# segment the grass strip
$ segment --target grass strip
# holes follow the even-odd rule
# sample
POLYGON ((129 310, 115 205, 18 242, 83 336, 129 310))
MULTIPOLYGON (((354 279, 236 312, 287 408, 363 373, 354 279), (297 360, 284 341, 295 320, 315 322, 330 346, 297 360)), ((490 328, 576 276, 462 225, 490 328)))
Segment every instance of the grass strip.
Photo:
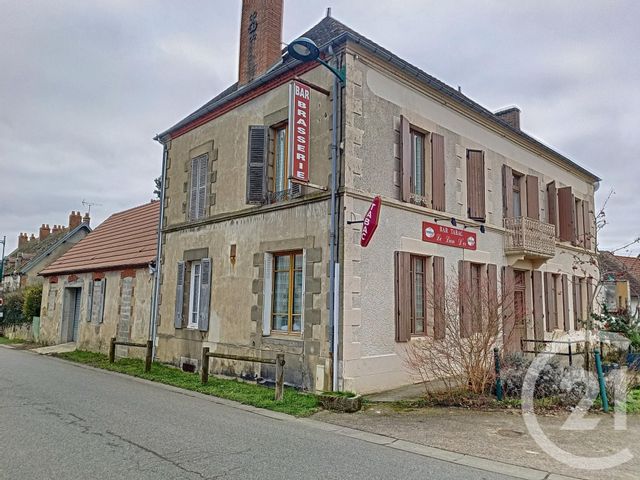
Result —
POLYGON ((210 377, 207 384, 202 385, 198 374, 185 372, 176 368, 154 362, 149 373, 144 373, 144 362, 139 359, 124 358, 110 364, 107 356, 99 353, 78 350, 76 351, 56 354, 57 357, 103 369, 117 372, 189 390, 235 401, 257 407, 301 417, 308 416, 314 413, 318 410, 317 398, 313 395, 301 393, 292 388, 285 388, 283 401, 277 403, 274 399, 274 389, 231 379, 225 379, 210 377))

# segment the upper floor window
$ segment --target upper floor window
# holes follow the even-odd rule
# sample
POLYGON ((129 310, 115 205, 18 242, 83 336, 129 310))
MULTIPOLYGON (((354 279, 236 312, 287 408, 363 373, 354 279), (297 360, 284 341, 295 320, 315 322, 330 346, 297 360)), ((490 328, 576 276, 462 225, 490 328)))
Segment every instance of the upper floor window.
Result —
POLYGON ((274 192, 280 192, 286 190, 288 187, 289 182, 288 177, 288 156, 287 133, 287 126, 284 125, 273 129, 274 135, 274 159, 273 166, 274 192))
POLYGON ((520 174, 513 172, 512 177, 512 185, 513 197, 512 202, 513 212, 513 216, 517 218, 522 216, 522 194, 521 196, 522 181, 523 177, 520 174))
POLYGON ((445 174, 444 151, 444 137, 435 133, 424 132, 419 128, 410 124, 406 117, 401 116, 401 146, 400 150, 401 160, 401 200, 441 211, 445 211, 445 174))
POLYGON ((197 220, 205 217, 206 195, 206 181, 208 173, 208 155, 204 154, 194 158, 191 161, 190 195, 189 202, 189 216, 190 220, 197 220))
POLYGON ((411 153, 412 167, 411 190, 417 197, 426 197, 425 180, 425 135, 412 129, 411 132, 411 153))

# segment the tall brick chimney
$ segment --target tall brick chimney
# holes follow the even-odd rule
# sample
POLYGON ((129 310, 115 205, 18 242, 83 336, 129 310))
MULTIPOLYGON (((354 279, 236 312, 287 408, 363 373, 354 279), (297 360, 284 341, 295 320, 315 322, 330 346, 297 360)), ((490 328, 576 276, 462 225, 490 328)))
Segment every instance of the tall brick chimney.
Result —
POLYGON ((72 230, 78 226, 82 223, 82 216, 78 210, 78 212, 72 211, 70 215, 69 216, 69 230, 72 230))
POLYGON ((281 58, 282 48, 283 0, 243 0, 242 7, 239 62, 239 86, 244 85, 263 74, 281 58))
POLYGON ((48 237, 51 232, 50 228, 48 224, 42 224, 42 225, 39 230, 39 240, 43 240, 48 237))
POLYGON ((495 112, 494 116, 495 115, 510 126, 515 129, 520 130, 520 114, 521 112, 519 108, 514 106, 495 112))
POLYGON ((25 233, 21 233, 19 234, 18 243, 18 248, 21 248, 28 243, 28 235, 25 233))

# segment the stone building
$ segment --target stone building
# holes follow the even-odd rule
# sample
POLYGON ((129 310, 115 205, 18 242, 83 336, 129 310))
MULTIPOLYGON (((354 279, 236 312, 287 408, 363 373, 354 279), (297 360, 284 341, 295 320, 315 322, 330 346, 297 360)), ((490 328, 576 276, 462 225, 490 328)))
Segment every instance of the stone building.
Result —
MULTIPOLYGON (((49 344, 75 342, 78 349, 108 352, 110 338, 115 337, 119 340, 143 343, 149 338, 149 323, 153 288, 159 214, 159 202, 156 201, 113 214, 84 239, 39 274, 45 279, 42 298, 40 341, 49 344)), ((116 354, 126 356, 144 356, 144 349, 118 347, 116 354)))
MULTIPOLYGON (((342 389, 367 392, 400 386, 412 381, 402 362, 407 344, 442 333, 442 319, 424 300, 436 287, 445 288, 450 271, 467 287, 483 285, 495 293, 502 284, 523 318, 504 312, 504 328, 516 333, 503 347, 520 350, 520 340, 554 338, 564 331, 578 338, 581 318, 586 316, 598 271, 592 259, 594 246, 594 193, 598 177, 520 130, 520 109, 510 108, 494 113, 329 16, 302 35, 317 43, 325 59, 346 75, 345 86, 332 93, 333 74, 317 63, 300 63, 281 50, 282 1, 243 1, 240 41, 239 80, 208 103, 157 137, 164 147, 161 281, 157 338, 159 360, 198 367, 203 345, 222 353, 267 356, 283 351, 286 361, 285 382, 310 390, 342 389), (337 349, 332 348, 329 283, 332 104, 338 102, 337 132, 339 140, 336 305, 338 322, 337 349), (308 184, 294 181, 290 150, 291 136, 290 87, 294 79, 310 98, 305 111, 310 137, 307 147, 308 184), (360 246, 362 224, 348 222, 362 219, 375 196, 382 198, 378 230, 367 247, 360 246), (334 368, 338 382, 332 384, 334 368)), ((272 379, 271 368, 237 361, 210 360, 212 372, 272 379)))
POLYGON ((0 283, 4 292, 9 292, 25 286, 37 283, 42 283, 42 278, 37 275, 46 267, 65 253, 74 245, 91 232, 89 214, 82 216, 80 212, 73 211, 69 216, 68 226, 42 224, 36 238, 35 234, 19 233, 17 248, 6 256, 2 280, 0 283))

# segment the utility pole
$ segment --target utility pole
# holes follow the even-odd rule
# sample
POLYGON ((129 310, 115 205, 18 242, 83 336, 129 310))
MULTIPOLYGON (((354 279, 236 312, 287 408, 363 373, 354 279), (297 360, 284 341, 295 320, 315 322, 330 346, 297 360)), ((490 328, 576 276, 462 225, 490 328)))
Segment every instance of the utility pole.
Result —
POLYGON ((2 242, 2 254, 0 262, 0 284, 2 284, 4 275, 4 262, 5 254, 6 236, 3 236, 2 242))

